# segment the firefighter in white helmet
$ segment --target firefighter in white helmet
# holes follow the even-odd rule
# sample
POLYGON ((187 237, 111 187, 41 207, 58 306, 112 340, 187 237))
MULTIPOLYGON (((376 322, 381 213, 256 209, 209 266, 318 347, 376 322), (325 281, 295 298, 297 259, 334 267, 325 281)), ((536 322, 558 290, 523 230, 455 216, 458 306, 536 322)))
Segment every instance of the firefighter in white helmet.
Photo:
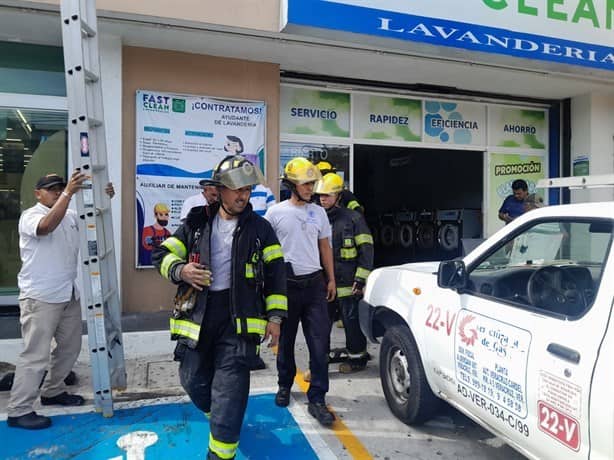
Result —
POLYGON ((192 208, 181 226, 153 252, 153 262, 163 276, 178 285, 171 325, 171 338, 177 341, 175 360, 180 361, 179 374, 181 383, 195 405, 210 418, 208 459, 231 459, 235 457, 249 393, 250 368, 262 339, 271 338, 269 346, 277 344, 281 323, 287 312, 286 281, 283 253, 271 225, 252 210, 249 201, 252 185, 263 182, 264 178, 257 167, 240 155, 230 155, 222 160, 213 172, 212 181, 218 189, 219 199, 217 203, 192 208))

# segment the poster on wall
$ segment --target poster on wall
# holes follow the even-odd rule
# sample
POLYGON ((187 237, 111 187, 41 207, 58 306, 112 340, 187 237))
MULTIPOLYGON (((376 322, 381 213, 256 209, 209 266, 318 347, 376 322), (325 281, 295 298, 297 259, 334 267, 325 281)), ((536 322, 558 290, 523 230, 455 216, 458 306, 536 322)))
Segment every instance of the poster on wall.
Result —
POLYGON ((350 138, 350 93, 345 93, 286 86, 281 86, 280 130, 282 134, 350 138))
POLYGON ((136 95, 136 201, 137 244, 136 267, 151 267, 151 250, 175 231, 180 224, 180 213, 185 198, 201 193, 200 180, 211 176, 213 167, 228 154, 241 154, 257 164, 264 170, 266 107, 264 102, 233 101, 199 96, 189 96, 143 90, 137 90, 136 95))
POLYGON ((491 153, 489 160, 489 204, 487 228, 487 235, 489 236, 499 229, 504 226, 504 222, 498 219, 498 211, 506 197, 513 194, 511 185, 514 180, 519 179, 524 179, 527 183, 529 193, 537 193, 544 197, 543 190, 536 190, 536 186, 539 179, 545 178, 547 169, 545 156, 530 154, 491 153))
POLYGON ((354 111, 354 138, 373 140, 408 142, 421 142, 421 134, 422 104, 421 100, 396 97, 379 96, 364 94, 356 94, 353 99, 354 111))
POLYGON ((425 109, 424 120, 424 141, 433 143, 451 145, 449 144, 480 146, 484 147, 486 143, 486 106, 481 104, 461 103, 449 101, 426 100, 424 105, 425 109))
POLYGON ((546 114, 545 110, 539 110, 493 106, 488 107, 489 131, 488 146, 504 147, 522 149, 538 149, 542 150, 547 149, 548 129, 546 114))
POLYGON ((572 172, 573 176, 584 176, 590 174, 590 159, 589 155, 574 155, 572 162, 572 172))

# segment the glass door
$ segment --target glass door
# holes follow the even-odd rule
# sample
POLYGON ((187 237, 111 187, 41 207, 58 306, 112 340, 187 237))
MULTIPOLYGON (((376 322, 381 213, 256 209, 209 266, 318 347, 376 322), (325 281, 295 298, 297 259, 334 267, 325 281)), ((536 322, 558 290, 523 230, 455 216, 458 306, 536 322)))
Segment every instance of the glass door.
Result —
POLYGON ((33 190, 35 183, 40 176, 53 172, 65 177, 67 172, 67 113, 63 110, 47 110, 4 106, 0 105, 0 255, 0 305, 16 305, 17 293, 17 275, 21 266, 19 251, 18 223, 21 212, 36 203, 33 190))

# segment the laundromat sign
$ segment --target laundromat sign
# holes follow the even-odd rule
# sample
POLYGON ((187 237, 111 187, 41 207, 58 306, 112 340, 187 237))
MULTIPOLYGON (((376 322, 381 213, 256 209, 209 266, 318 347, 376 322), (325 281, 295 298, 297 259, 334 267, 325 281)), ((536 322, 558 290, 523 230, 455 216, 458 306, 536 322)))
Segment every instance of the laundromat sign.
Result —
POLYGON ((356 94, 353 101, 355 117, 354 124, 354 137, 359 139, 378 140, 389 140, 407 142, 420 142, 422 127, 421 123, 422 113, 422 100, 397 97, 390 97, 361 94, 356 94))
POLYGON ((348 138, 350 134, 350 95, 346 93, 333 92, 283 86, 281 90, 281 119, 280 124, 281 132, 288 134, 318 136, 348 138))
POLYGON ((370 36, 369 44, 424 51, 423 44, 464 49, 473 52, 493 53, 499 55, 614 71, 614 0, 469 0, 461 1, 439 0, 285 0, 282 5, 285 23, 283 31, 340 40, 365 42, 365 35, 370 36))
POLYGON ((489 106, 489 145, 499 147, 503 147, 527 149, 535 149, 542 150, 546 148, 548 136, 548 130, 546 112, 542 110, 534 110, 518 108, 512 108, 496 106, 489 106))
POLYGON ((357 141, 388 141, 406 143, 419 143, 497 148, 543 151, 547 150, 548 134, 547 110, 447 100, 423 99, 358 93, 336 92, 282 85, 280 121, 282 135, 298 135, 318 137, 351 138, 357 141))
POLYGON ((461 103, 450 101, 425 100, 424 129, 424 142, 429 142, 449 145, 449 144, 482 146, 486 144, 486 106, 483 104, 461 103))

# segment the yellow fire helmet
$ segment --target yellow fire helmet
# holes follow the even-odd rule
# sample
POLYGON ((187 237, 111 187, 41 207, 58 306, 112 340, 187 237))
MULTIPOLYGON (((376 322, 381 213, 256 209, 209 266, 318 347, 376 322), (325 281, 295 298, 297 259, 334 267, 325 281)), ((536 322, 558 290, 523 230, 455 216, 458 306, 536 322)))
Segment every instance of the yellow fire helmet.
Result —
POLYGON ((329 173, 335 173, 336 171, 335 167, 329 162, 325 161, 319 161, 316 165, 322 174, 323 175, 325 175, 329 173))
POLYGON ((302 184, 319 181, 322 177, 320 170, 307 159, 303 157, 295 157, 286 164, 282 178, 296 184, 302 184))
POLYGON ((337 194, 341 192, 344 188, 344 182, 342 178, 338 174, 334 173, 328 173, 319 181, 315 185, 314 189, 314 193, 319 194, 327 195, 332 194, 337 194))

